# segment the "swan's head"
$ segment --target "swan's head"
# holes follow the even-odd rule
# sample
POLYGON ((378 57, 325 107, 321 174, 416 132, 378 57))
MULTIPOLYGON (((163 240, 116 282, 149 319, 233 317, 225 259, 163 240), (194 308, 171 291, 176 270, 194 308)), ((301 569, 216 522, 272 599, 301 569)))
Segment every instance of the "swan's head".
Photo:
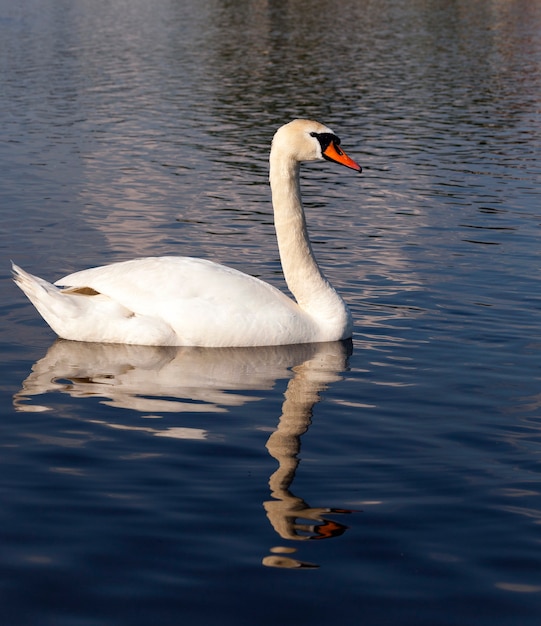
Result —
POLYGON ((272 151, 281 155, 286 155, 297 162, 321 160, 326 159, 340 164, 360 172, 363 169, 340 148, 340 140, 332 130, 323 124, 311 120, 296 119, 280 128, 274 136, 272 144, 272 151))

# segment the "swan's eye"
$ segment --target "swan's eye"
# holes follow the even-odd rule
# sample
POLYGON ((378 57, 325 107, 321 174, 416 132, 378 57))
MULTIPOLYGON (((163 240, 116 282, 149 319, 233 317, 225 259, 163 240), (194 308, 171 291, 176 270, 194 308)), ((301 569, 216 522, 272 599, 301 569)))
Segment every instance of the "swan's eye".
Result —
POLYGON ((323 154, 330 144, 333 143, 339 154, 341 154, 341 152, 338 148, 340 141, 339 137, 331 133, 321 133, 311 132, 310 135, 315 138, 319 141, 321 148, 323 154))

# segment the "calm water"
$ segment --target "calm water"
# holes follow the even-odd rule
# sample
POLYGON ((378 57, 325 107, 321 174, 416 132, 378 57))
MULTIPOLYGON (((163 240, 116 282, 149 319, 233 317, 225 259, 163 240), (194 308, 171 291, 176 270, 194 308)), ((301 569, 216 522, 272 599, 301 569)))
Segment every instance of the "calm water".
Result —
POLYGON ((356 626, 539 625, 541 617, 541 192, 541 4, 532 0, 340 1, 144 0, 0 0, 0 280, 1 418, 0 459, 0 622, 7 625, 73 626, 341 624, 356 626), (78 269, 144 255, 179 254, 212 257, 284 288, 273 230, 267 175, 268 144, 277 126, 295 117, 312 117, 330 125, 365 169, 361 176, 322 162, 303 169, 305 201, 316 256, 352 308, 356 323, 353 343, 239 350, 160 349, 59 342, 9 278, 9 259, 51 280, 78 269))

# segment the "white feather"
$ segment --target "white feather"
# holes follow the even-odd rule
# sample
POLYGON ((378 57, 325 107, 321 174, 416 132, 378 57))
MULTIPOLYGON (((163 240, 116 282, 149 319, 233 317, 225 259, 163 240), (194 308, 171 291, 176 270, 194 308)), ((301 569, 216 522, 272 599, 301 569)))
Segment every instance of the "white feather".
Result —
POLYGON ((339 340, 349 338, 352 331, 351 316, 344 302, 321 273, 313 255, 307 233, 299 186, 299 165, 300 161, 322 159, 321 146, 312 133, 331 133, 330 129, 315 122, 297 120, 282 127, 274 136, 270 162, 270 176, 277 234, 286 281, 297 302, 265 282, 231 268, 205 260, 187 257, 157 257, 138 259, 76 272, 59 280, 53 285, 13 265, 14 279, 52 329, 62 338, 82 341, 150 345, 175 345, 220 347, 278 345, 339 340))

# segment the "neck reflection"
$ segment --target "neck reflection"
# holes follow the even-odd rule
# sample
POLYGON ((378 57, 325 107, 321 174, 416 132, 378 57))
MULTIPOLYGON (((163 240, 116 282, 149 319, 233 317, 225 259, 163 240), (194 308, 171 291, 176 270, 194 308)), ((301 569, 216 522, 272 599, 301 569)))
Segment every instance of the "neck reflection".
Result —
MULTIPOLYGON (((294 375, 287 387, 281 415, 277 428, 268 439, 266 446, 271 456, 278 461, 279 467, 270 477, 269 482, 272 499, 263 503, 268 518, 275 531, 282 539, 300 541, 328 539, 343 534, 348 526, 328 518, 328 515, 350 513, 350 510, 325 507, 312 507, 303 499, 293 494, 291 488, 300 460, 301 438, 311 425, 314 405, 319 402, 321 393, 332 383, 341 379, 341 373, 346 367, 349 345, 341 343, 327 344, 311 358, 293 368, 294 375)), ((271 549, 273 554, 262 560, 265 566, 288 568, 312 568, 317 566, 285 555, 296 551, 296 549, 277 546, 271 549)))

